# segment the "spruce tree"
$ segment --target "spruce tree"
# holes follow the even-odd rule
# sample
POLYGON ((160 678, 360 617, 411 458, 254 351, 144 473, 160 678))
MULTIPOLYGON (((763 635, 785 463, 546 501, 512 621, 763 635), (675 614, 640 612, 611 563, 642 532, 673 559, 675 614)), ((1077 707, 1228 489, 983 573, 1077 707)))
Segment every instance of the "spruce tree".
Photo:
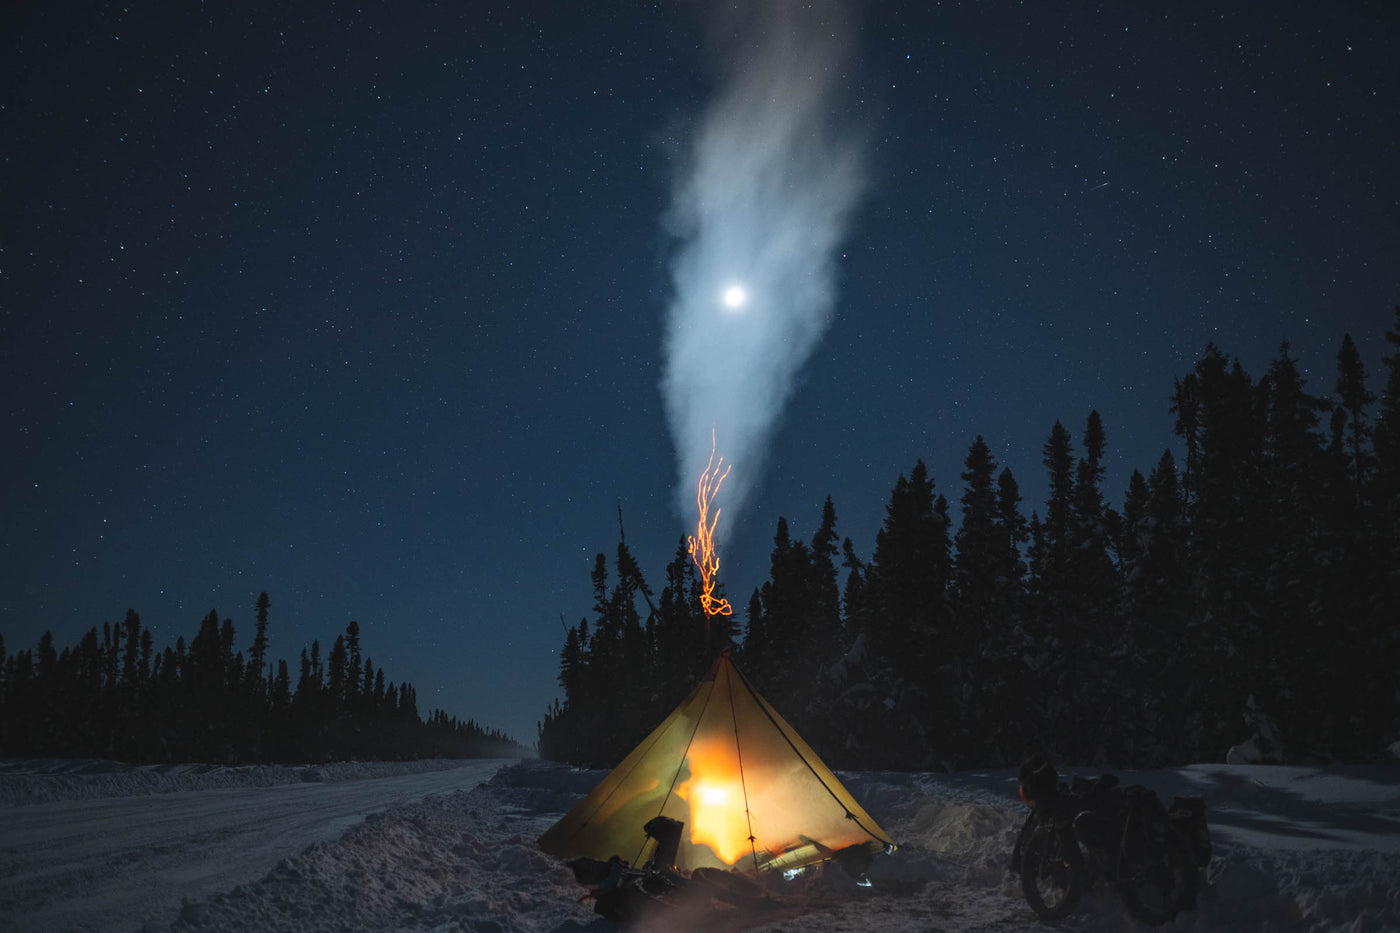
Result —
POLYGON ((802 542, 792 540, 786 519, 779 516, 770 559, 770 576, 759 588, 760 612, 756 620, 751 614, 750 624, 741 655, 746 674, 764 694, 774 698, 780 705, 788 706, 795 682, 807 678, 808 672, 798 669, 800 646, 806 642, 803 631, 809 606, 806 594, 810 564, 808 550, 802 542))
POLYGON ((1134 686, 1119 660, 1125 654, 1124 631, 1118 616, 1120 581, 1110 550, 1110 542, 1116 536, 1121 517, 1105 504, 1102 488, 1106 434, 1099 412, 1089 412, 1083 437, 1083 455, 1076 463, 1068 553, 1070 589, 1064 593, 1066 614, 1061 622, 1068 637, 1069 682, 1079 714, 1081 753, 1078 760, 1104 762, 1112 761, 1134 724, 1124 719, 1118 698, 1134 686))
POLYGON ((1046 515, 1044 530, 1047 553, 1047 577, 1053 581, 1052 588, 1057 594, 1063 589, 1063 577, 1068 571, 1068 555, 1071 547, 1070 526, 1074 504, 1074 461, 1071 436, 1057 419, 1042 450, 1042 462, 1049 474, 1049 496, 1046 503, 1046 515))
POLYGON ((1121 663, 1134 688, 1123 693, 1122 706, 1131 728, 1124 731, 1123 758, 1147 767, 1183 760, 1185 711, 1181 699, 1181 685, 1189 683, 1194 675, 1185 658, 1190 653, 1182 639, 1191 605, 1183 569, 1186 534, 1181 488, 1173 455, 1166 449, 1147 480, 1136 470, 1125 501, 1122 540, 1124 595, 1122 615, 1125 655, 1121 663))
POLYGON ((849 635, 842 617, 842 600, 837 561, 841 548, 834 503, 829 495, 824 501, 821 516, 808 548, 807 623, 798 647, 800 654, 799 667, 807 672, 805 681, 797 683, 797 697, 806 731, 802 733, 821 755, 843 754, 846 737, 838 712, 839 700, 832 683, 842 675, 840 664, 850 649, 849 635))
POLYGON ((964 461, 964 471, 959 475, 965 484, 961 500, 961 523, 954 539, 956 554, 953 567, 952 598, 958 625, 969 644, 976 639, 975 632, 987 630, 996 614, 997 580, 1003 568, 996 524, 997 502, 993 481, 996 464, 984 439, 979 434, 970 447, 964 461))
POLYGON ((869 601, 867 591, 867 578, 868 568, 855 552, 854 545, 850 538, 844 538, 842 544, 842 566, 847 572, 846 580, 842 590, 842 605, 847 638, 853 641, 859 638, 867 637, 871 627, 868 617, 869 609, 869 601))
POLYGON ((340 708, 346 698, 347 680, 347 657, 346 640, 344 635, 338 635, 333 644, 327 659, 328 676, 327 681, 327 693, 333 708, 340 708))
POLYGON ((1375 583, 1375 593, 1368 615, 1370 629, 1378 634, 1372 656, 1390 673, 1383 673, 1379 679, 1380 686, 1370 699, 1375 725, 1391 736, 1400 735, 1400 699, 1393 689, 1393 671, 1400 667, 1400 636, 1393 621, 1400 616, 1400 304, 1394 307, 1394 326, 1383 335, 1392 352, 1383 357, 1385 379, 1375 424, 1373 445, 1375 469, 1371 498, 1373 506, 1370 524, 1379 571, 1375 583))
POLYGON ((122 675, 123 683, 134 686, 138 683, 142 629, 139 616, 134 609, 128 609, 123 623, 125 643, 123 652, 122 675))
POLYGON ((1264 544, 1263 586, 1270 617, 1250 655, 1261 688, 1255 700, 1286 729, 1285 741, 1311 745, 1324 739, 1325 724, 1319 712, 1337 700, 1340 687, 1335 666, 1317 664, 1317 652, 1332 653, 1338 644, 1329 634, 1333 621, 1330 597, 1338 594, 1326 568, 1335 567, 1342 556, 1330 517, 1323 510, 1331 498, 1326 487, 1327 465, 1318 417, 1331 403, 1308 394, 1286 341, 1259 386, 1265 403, 1262 479, 1266 495, 1268 540, 1264 544))
POLYGON ((1069 432, 1057 419, 1042 449, 1042 463, 1048 474, 1048 492, 1045 521, 1032 513, 1030 553, 1032 594, 1028 616, 1031 668, 1028 674, 1032 695, 1045 698, 1027 711, 1035 741, 1072 756, 1080 754, 1075 726, 1085 714, 1076 712, 1077 690, 1068 667, 1082 647, 1080 625, 1074 614, 1075 581, 1072 575, 1075 461, 1069 432))
POLYGON ((268 644, 268 620, 270 601, 268 594, 264 591, 258 596, 255 606, 256 625, 254 642, 250 651, 248 670, 249 691, 259 694, 264 694, 266 690, 264 674, 268 644))
POLYGON ((1125 583, 1130 589, 1139 582, 1140 565, 1145 549, 1146 519, 1148 512, 1149 492, 1147 482, 1140 470, 1134 469, 1130 476, 1128 488, 1124 496, 1122 519, 1113 545, 1125 583))
POLYGON ((347 624, 345 639, 347 675, 345 681, 345 696, 346 702, 353 705, 359 692, 362 671, 360 641, 360 629, 358 621, 352 620, 347 624))
POLYGON ((110 689, 116 685, 118 678, 118 671, 119 649, 121 638, 121 627, 114 628, 110 622, 104 621, 103 626, 103 644, 101 652, 102 684, 104 689, 110 689))
POLYGON ((288 666, 285 659, 279 659, 277 669, 277 673, 272 683, 270 694, 270 705, 274 714, 280 716, 286 714, 291 705, 291 687, 288 666))
POLYGON ((819 663, 831 660, 842 651, 841 595, 836 564, 840 540, 836 531, 836 510, 829 495, 824 502, 820 522, 811 540, 809 550, 811 562, 812 611, 807 630, 810 640, 818 647, 819 663))
POLYGON ((1019 513, 1020 494, 1011 471, 1003 469, 993 485, 996 464, 984 439, 979 435, 970 447, 964 462, 961 524, 955 538, 956 551, 951 589, 953 630, 957 633, 945 665, 955 686, 953 712, 964 726, 957 750, 962 760, 977 763, 997 761, 1025 744, 1020 711, 1021 655, 1019 616, 1023 606, 1021 546, 1025 539, 1025 521, 1019 513))
POLYGON ((1182 685, 1187 713, 1183 728, 1187 760, 1220 760, 1230 745, 1241 741, 1241 718, 1249 709, 1249 698, 1267 687, 1260 661, 1263 642, 1259 607, 1264 606, 1262 556, 1269 545, 1263 467, 1264 416, 1258 390, 1239 362, 1227 359, 1214 345, 1208 345, 1193 374, 1195 419, 1178 421, 1178 432, 1193 426, 1198 460, 1189 509, 1191 534, 1190 588, 1197 598, 1182 635, 1195 676, 1182 685))
POLYGON ((997 477, 997 528, 1002 537, 1001 546, 1004 562, 1002 574, 1011 586, 1016 605, 1016 616, 1020 615, 1024 578, 1027 569, 1022 554, 1029 540, 1029 529, 1027 521, 1020 511, 1022 499, 1018 484, 1010 468, 1004 468, 997 477))
POLYGON ((681 535, 665 572, 665 584, 662 589, 653 629, 656 687, 662 708, 669 709, 678 704, 691 689, 718 649, 712 648, 708 641, 711 625, 700 607, 698 598, 699 586, 685 535, 681 535))
POLYGON ((583 644, 580 638, 580 627, 587 627, 584 619, 579 626, 568 627, 563 648, 561 652, 558 682, 564 693, 565 707, 578 700, 578 684, 582 666, 583 644))
POLYGON ((300 655, 300 674, 296 690, 296 695, 303 700, 307 699, 311 692, 311 664, 307 649, 303 648, 300 655))
POLYGON ((141 683, 148 683, 154 676, 152 669, 153 647, 153 639, 149 628, 141 631, 140 652, 140 658, 138 664, 138 678, 141 683))
POLYGON ((947 709, 951 686, 937 677, 938 655, 947 634, 947 587, 951 572, 951 541, 946 498, 934 495, 934 483, 922 461, 918 461, 908 477, 900 475, 890 498, 866 579, 864 625, 870 640, 865 668, 877 694, 889 708, 889 715, 870 723, 865 743, 873 758, 893 767, 926 767, 942 760, 958 729, 947 709))
POLYGON ((610 597, 610 615, 617 620, 619 636, 614 663, 617 679, 613 686, 612 714, 617 725, 612 738, 608 760, 620 761, 654 724, 652 718, 655 712, 639 688, 654 681, 653 660, 645 634, 642 617, 638 604, 639 596, 650 604, 650 592, 641 574, 639 566, 624 542, 619 541, 617 552, 618 581, 610 597))
MULTIPOLYGON (((1374 450, 1376 477, 1374 501, 1379 508, 1384 526, 1384 535, 1395 547, 1400 548, 1400 305, 1396 305, 1394 328, 1385 333, 1385 341, 1393 348, 1393 352, 1383 358, 1386 376, 1374 431, 1374 450)), ((1392 568, 1400 566, 1392 562, 1392 568)))
POLYGON ((1187 453, 1182 482, 1182 499, 1188 509, 1192 503, 1200 464, 1201 420, 1201 406, 1199 396, 1199 378, 1194 372, 1175 380, 1170 412, 1175 415, 1174 429, 1177 435, 1182 438, 1187 453))
POLYGON ((1367 409, 1377 398, 1367 389, 1364 365, 1349 332, 1344 337, 1338 356, 1338 377, 1335 389, 1340 401, 1338 412, 1345 413, 1346 423, 1345 445, 1349 456, 1349 464, 1355 499, 1358 505, 1364 504, 1366 482, 1371 469, 1370 439, 1372 434, 1367 409))

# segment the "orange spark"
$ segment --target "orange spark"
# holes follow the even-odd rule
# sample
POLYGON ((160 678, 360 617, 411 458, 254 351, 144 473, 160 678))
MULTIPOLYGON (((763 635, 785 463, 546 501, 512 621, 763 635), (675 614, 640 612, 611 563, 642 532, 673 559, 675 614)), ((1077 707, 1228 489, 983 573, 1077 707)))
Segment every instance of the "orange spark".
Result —
POLYGON ((688 537, 689 552, 701 575, 702 590, 700 598, 702 608, 707 617, 733 614, 727 599, 714 597, 715 578, 720 566, 714 543, 714 532, 720 516, 720 509, 715 509, 713 519, 708 518, 710 507, 723 481, 729 473, 730 467, 724 465, 723 457, 716 463, 715 458, 714 439, 712 434, 712 451, 710 460, 698 483, 697 503, 699 508, 699 518, 697 535, 688 537))

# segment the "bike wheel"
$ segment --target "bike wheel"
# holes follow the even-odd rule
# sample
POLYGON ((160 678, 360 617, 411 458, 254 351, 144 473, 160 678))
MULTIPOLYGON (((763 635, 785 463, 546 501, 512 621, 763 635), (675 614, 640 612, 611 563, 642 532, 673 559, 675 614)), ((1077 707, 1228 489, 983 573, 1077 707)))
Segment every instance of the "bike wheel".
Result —
POLYGON ((1140 921, 1153 926, 1165 924, 1175 918, 1182 909, 1193 907, 1199 879, 1190 847, 1175 829, 1168 832, 1164 847, 1154 859, 1135 866, 1131 876, 1122 883, 1120 890, 1122 898, 1129 912, 1140 921))
POLYGON ((1049 825, 1037 829, 1027 840, 1022 852, 1021 881, 1023 894, 1032 909, 1042 921, 1058 921, 1069 915, 1083 895, 1086 883, 1085 867, 1076 841, 1071 833, 1059 831, 1049 825))
POLYGON ((1018 835, 1013 850, 1010 867, 1011 871, 1019 876, 1022 872, 1026 843, 1039 825, 1033 813, 1027 817, 1018 835))

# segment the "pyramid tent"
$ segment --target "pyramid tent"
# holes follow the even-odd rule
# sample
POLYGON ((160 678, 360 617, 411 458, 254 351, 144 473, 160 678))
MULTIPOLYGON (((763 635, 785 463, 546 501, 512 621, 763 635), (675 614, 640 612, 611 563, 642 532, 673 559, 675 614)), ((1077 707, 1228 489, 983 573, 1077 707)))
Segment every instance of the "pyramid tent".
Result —
POLYGON ((742 676, 725 651, 695 690, 592 791, 538 840, 542 850, 561 859, 583 856, 604 860, 616 855, 636 866, 651 854, 643 825, 662 815, 684 823, 675 866, 686 871, 704 867, 767 871, 794 868, 828 858, 854 846, 874 853, 893 845, 891 841, 815 753, 742 676))

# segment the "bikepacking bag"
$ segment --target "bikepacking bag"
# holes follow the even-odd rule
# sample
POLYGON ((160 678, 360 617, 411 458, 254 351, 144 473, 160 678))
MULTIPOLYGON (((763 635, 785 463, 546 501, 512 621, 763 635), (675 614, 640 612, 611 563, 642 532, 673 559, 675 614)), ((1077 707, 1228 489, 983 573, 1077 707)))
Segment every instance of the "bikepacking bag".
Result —
POLYGON ((1072 781, 1070 793, 1079 806, 1092 809, 1098 812, 1115 815, 1121 804, 1123 791, 1119 786, 1119 779, 1114 774, 1104 774, 1096 778, 1086 778, 1076 775, 1072 781))
POLYGON ((1167 813, 1169 821, 1189 843, 1198 866, 1204 867, 1209 863, 1212 853, 1207 822, 1205 816, 1205 802, 1203 797, 1175 797, 1167 813))
POLYGON ((1122 807, 1123 793, 1116 775, 1106 774, 1093 779, 1076 776, 1072 780, 1070 795, 1077 813, 1074 820, 1074 825, 1077 836, 1087 846, 1099 848, 1112 848, 1120 823, 1120 812, 1122 807))
POLYGON ((1049 759, 1042 753, 1036 753, 1022 762, 1018 774, 1021 796, 1024 802, 1032 806, 1037 802, 1053 795, 1056 791, 1058 780, 1058 773, 1049 759))
POLYGON ((1167 813, 1155 791, 1141 785, 1133 785, 1124 789, 1124 813, 1125 817, 1122 844, 1124 853, 1132 857, 1146 856, 1166 843, 1169 830, 1167 813))

